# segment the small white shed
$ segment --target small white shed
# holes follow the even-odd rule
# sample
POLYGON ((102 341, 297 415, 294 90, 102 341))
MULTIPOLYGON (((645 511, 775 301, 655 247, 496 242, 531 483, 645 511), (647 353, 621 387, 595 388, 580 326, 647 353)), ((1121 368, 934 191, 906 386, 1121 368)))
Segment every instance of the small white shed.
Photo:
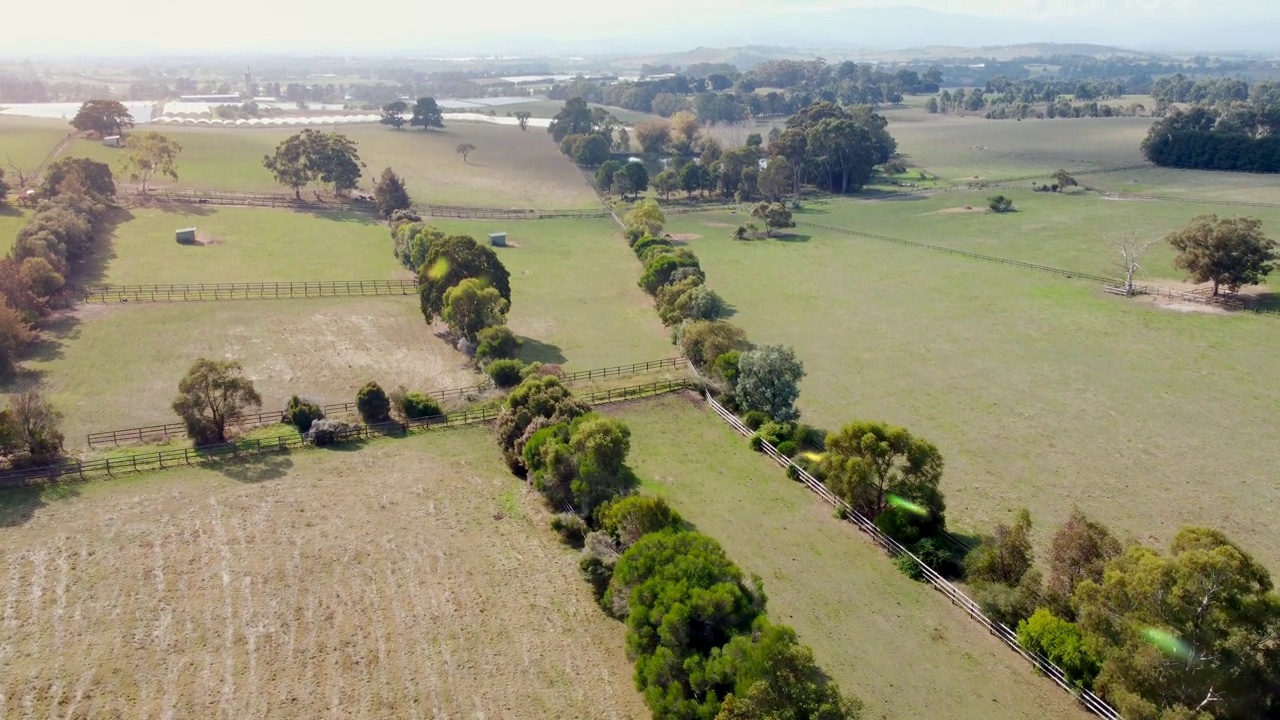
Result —
POLYGON ((104 146, 119 148, 124 146, 124 141, 121 135, 111 135, 104 137, 102 142, 104 146))
POLYGON ((491 246, 498 247, 505 247, 507 243, 507 232, 496 232, 488 234, 488 235, 491 246))

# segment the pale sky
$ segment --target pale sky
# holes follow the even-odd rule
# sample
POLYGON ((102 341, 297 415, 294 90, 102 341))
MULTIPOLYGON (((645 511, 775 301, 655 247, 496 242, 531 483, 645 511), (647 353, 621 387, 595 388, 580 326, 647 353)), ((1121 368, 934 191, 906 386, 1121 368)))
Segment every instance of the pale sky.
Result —
POLYGON ((421 46, 475 36, 498 42, 508 36, 566 41, 634 34, 640 42, 650 33, 660 36, 664 23, 676 23, 686 32, 727 17, 741 23, 779 13, 828 9, 912 6, 942 12, 1006 17, 1035 22, 1093 22, 1111 26, 1155 20, 1187 24, 1203 19, 1231 17, 1246 22, 1280 22, 1280 2, 1273 0, 926 0, 898 3, 875 0, 649 0, 638 2, 563 0, 379 0, 370 3, 326 0, 121 0, 113 4, 83 0, 7 0, 0 16, 10 29, 0 54, 116 51, 122 54, 188 49, 193 52, 277 48, 291 52, 378 48, 382 44, 421 46))

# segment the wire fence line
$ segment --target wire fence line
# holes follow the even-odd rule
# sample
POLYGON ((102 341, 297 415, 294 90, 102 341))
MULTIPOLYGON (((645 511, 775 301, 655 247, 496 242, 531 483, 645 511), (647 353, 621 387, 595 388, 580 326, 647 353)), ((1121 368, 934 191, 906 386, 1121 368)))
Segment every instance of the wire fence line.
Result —
MULTIPOLYGON (((1094 693, 1075 687, 1063 671, 1043 655, 1026 650, 1019 643, 1015 632, 1005 625, 988 618, 977 603, 899 543, 879 530, 872 521, 859 513, 832 492, 821 482, 766 441, 761 443, 761 448, 768 457, 797 477, 812 491, 829 504, 842 510, 846 519, 860 529, 892 556, 908 556, 915 562, 926 581, 1006 645, 1034 666, 1058 686, 1073 695, 1082 706, 1105 720, 1124 720, 1118 712, 1094 693)), ((752 431, 713 398, 710 393, 704 392, 704 399, 714 412, 743 436, 750 436, 752 431)))
POLYGON ((161 302, 306 299, 332 297, 412 295, 418 292, 417 279, 402 278, 391 280, 290 281, 251 283, 215 283, 108 285, 89 287, 85 293, 83 301, 95 303, 122 302, 161 302))
POLYGON ((1079 278, 1104 283, 1114 283, 1115 279, 1082 272, 976 253, 949 247, 890 237, 802 221, 798 221, 796 225, 853 236, 893 243, 905 246, 947 253, 970 258, 1045 272, 1068 278, 1079 278))
MULTIPOLYGON (((88 447, 93 448, 128 445, 186 437, 186 425, 181 422, 170 422, 136 427, 87 433, 86 440, 88 447)), ((681 356, 625 365, 564 373, 558 376, 566 382, 622 377, 660 370, 683 368, 687 361, 681 356)), ((429 393, 434 400, 462 399, 478 396, 495 388, 491 379, 477 384, 434 391, 429 393)), ((285 410, 245 414, 236 424, 240 430, 287 422, 285 410)), ((326 416, 357 411, 356 402, 348 402, 324 404, 320 407, 326 416)))
MULTIPOLYGON (((0 489, 57 482, 65 477, 84 481, 109 479, 123 475, 224 461, 228 462, 248 460, 256 456, 316 446, 299 435, 284 435, 279 437, 242 440, 197 448, 182 448, 92 460, 69 460, 53 465, 0 472, 0 489)), ((487 407, 410 420, 357 426, 337 434, 333 444, 341 444, 383 437, 403 436, 419 431, 462 427, 491 422, 499 416, 500 408, 487 407)), ((595 391, 578 397, 592 406, 607 405, 653 397, 692 389, 696 383, 686 378, 595 391)))

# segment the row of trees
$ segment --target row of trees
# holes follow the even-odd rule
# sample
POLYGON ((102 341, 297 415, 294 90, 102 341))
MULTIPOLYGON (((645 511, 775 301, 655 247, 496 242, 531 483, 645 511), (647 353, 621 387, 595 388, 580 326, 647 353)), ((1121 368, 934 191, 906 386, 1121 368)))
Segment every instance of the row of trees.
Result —
POLYGON ((294 190, 296 198, 301 199, 301 189, 315 182, 317 194, 322 183, 331 186, 335 194, 344 195, 357 187, 365 166, 359 157, 357 144, 347 136, 336 132, 323 132, 308 128, 281 141, 272 154, 263 157, 263 166, 272 173, 278 183, 294 190))
POLYGON ((0 260, 0 373, 10 373, 25 347, 35 338, 34 325, 44 315, 67 302, 67 278, 86 264, 96 252, 99 225, 114 202, 116 190, 112 173, 108 165, 84 158, 62 158, 46 169, 40 193, 43 198, 29 222, 19 231, 16 241, 7 256, 0 260))
MULTIPOLYGON (((249 410, 262 408, 262 399, 238 361, 198 358, 179 382, 178 393, 170 405, 183 422, 188 435, 197 447, 228 442, 232 428, 240 423, 249 410)), ((388 395, 377 382, 369 381, 358 390, 355 399, 356 410, 362 422, 373 425, 391 422, 395 419, 404 422, 443 415, 440 404, 426 394, 406 390, 402 386, 388 395)), ((281 421, 294 425, 307 441, 317 445, 331 444, 357 429, 356 425, 326 418, 320 404, 294 395, 282 414, 281 421)))
POLYGON ((581 567, 606 612, 627 623, 627 651, 636 664, 636 682, 655 718, 678 720, 740 720, 768 718, 803 718, 847 720, 860 716, 860 703, 826 680, 808 650, 789 627, 770 624, 765 613, 766 602, 760 578, 749 580, 711 537, 685 530, 680 516, 661 499, 632 494, 637 480, 625 461, 631 445, 630 430, 622 422, 593 413, 553 377, 537 376, 527 379, 509 395, 496 423, 499 444, 513 471, 524 474, 557 510, 575 509, 556 516, 552 524, 570 544, 582 548, 581 567))
POLYGON ((493 249, 466 235, 447 236, 409 211, 392 212, 390 223, 394 254, 401 263, 417 273, 420 287, 420 306, 427 323, 441 318, 454 334, 460 350, 475 357, 481 364, 514 357, 520 342, 504 324, 511 300, 510 276, 493 249))

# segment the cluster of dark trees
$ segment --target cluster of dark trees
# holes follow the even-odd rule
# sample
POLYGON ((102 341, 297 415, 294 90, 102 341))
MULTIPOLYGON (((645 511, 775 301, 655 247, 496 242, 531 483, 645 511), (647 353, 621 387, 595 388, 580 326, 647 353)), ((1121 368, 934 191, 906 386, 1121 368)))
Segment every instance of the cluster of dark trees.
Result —
POLYGON ((9 399, 8 406, 0 411, 0 468, 17 469, 46 465, 54 462, 62 456, 64 437, 60 429, 62 416, 40 392, 32 390, 12 395, 9 399))
POLYGON ((969 89, 959 88, 953 91, 944 90, 935 98, 926 101, 926 110, 931 113, 985 112, 987 119, 1065 118, 1135 116, 1146 113, 1146 107, 1136 102, 1124 107, 1096 101, 1121 97, 1126 89, 1118 82, 1093 79, 1074 81, 1060 81, 1037 79, 1011 81, 1000 75, 987 82, 986 86, 969 89))
POLYGON ((1280 121, 1280 105, 1237 104, 1225 109, 1196 106, 1184 112, 1176 110, 1152 126, 1141 147, 1147 160, 1162 166, 1186 168, 1256 172, 1280 172, 1280 121))
POLYGON ((584 98, 576 97, 568 100, 562 109, 553 118, 548 128, 548 132, 564 154, 582 167, 598 167, 608 160, 613 152, 629 152, 630 144, 629 134, 616 117, 602 108, 590 108, 584 98))
MULTIPOLYGON (((1245 81, 1230 77, 1211 78, 1203 77, 1194 81, 1180 72, 1169 76, 1161 77, 1153 81, 1149 92, 1151 97, 1158 101, 1168 103, 1188 103, 1213 105, 1220 103, 1242 102, 1250 99, 1250 87, 1245 81)), ((1275 85, 1274 81, 1266 84, 1275 85)))
POLYGON ((455 335, 459 350, 476 358, 482 365, 490 361, 513 358, 520 342, 504 324, 511 300, 510 274, 492 249, 467 235, 446 235, 406 209, 392 212, 390 225, 394 254, 403 265, 417 273, 420 287, 420 307, 428 324, 440 317, 455 335))
POLYGON ((0 373, 10 372, 24 348, 35 337, 33 327, 39 318, 68 301, 67 278, 84 266, 96 252, 99 225, 114 202, 116 190, 111 170, 106 164, 83 158, 63 158, 51 164, 46 170, 40 192, 41 200, 28 224, 20 231, 8 255, 0 260, 0 373))
POLYGON ((773 717, 851 720, 860 714, 860 703, 826 680, 807 648, 789 627, 769 623, 761 579, 748 579, 711 537, 685 529, 681 517, 661 499, 633 494, 637 478, 626 463, 631 441, 629 429, 620 421, 593 413, 553 376, 532 375, 510 393, 495 424, 499 444, 512 470, 528 478, 556 510, 573 509, 555 516, 552 525, 569 544, 582 548, 580 567, 606 612, 627 623, 627 651, 636 664, 636 682, 655 718, 674 720, 738 720, 773 717))
POLYGON ((406 122, 403 116, 406 112, 412 111, 408 124, 412 127, 417 127, 424 130, 431 129, 444 129, 442 112, 436 100, 431 97, 420 97, 411 107, 405 100, 395 99, 382 106, 382 115, 380 123, 400 130, 406 122))
POLYGON ((329 185, 337 195, 344 195, 356 188, 363 173, 364 164, 360 159, 356 143, 345 135, 335 132, 323 132, 307 128, 281 142, 272 154, 263 157, 263 166, 272 173, 278 183, 294 190, 296 198, 301 199, 301 189, 312 183, 316 183, 318 195, 321 184, 329 185))

